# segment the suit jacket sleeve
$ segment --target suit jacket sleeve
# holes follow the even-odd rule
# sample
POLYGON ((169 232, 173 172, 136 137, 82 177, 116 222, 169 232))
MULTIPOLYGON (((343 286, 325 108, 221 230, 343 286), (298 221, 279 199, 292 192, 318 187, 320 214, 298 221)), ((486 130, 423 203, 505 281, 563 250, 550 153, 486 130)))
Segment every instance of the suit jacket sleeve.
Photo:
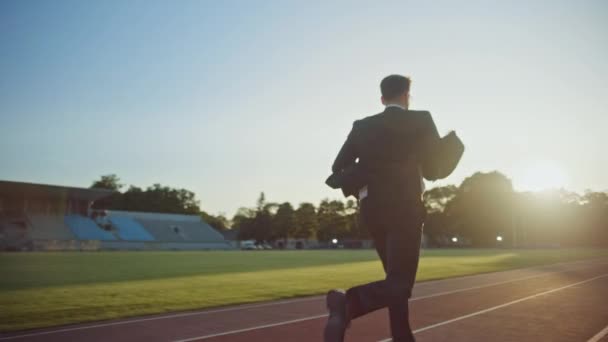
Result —
POLYGON ((436 161, 437 163, 436 156, 438 147, 441 140, 435 124, 430 113, 431 112, 423 112, 423 121, 424 119, 420 157, 420 161, 423 177, 428 180, 434 180, 438 179, 436 161))
POLYGON ((350 165, 354 163, 358 157, 358 153, 354 142, 355 132, 358 125, 357 124, 358 121, 355 121, 351 130, 345 142, 341 148, 332 166, 332 172, 336 173, 340 171, 350 165))

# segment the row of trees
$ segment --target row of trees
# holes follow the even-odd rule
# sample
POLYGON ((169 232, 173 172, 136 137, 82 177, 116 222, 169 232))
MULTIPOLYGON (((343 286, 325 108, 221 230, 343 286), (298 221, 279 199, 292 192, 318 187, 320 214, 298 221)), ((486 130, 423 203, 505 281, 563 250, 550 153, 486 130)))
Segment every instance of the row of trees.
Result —
POLYGON ((116 210, 170 213, 181 214, 200 215, 205 221, 218 230, 224 230, 229 228, 229 221, 222 215, 214 216, 205 212, 200 209, 200 202, 196 199, 195 195, 192 191, 155 184, 144 189, 131 185, 125 192, 119 192, 125 185, 121 183, 120 178, 114 174, 103 176, 92 184, 90 188, 106 189, 116 191, 113 195, 96 202, 94 208, 116 210))
POLYGON ((425 203, 429 214, 425 226, 425 232, 431 245, 443 245, 451 243, 450 237, 461 237, 472 246, 481 247, 501 245, 508 246, 608 246, 608 193, 589 191, 582 195, 562 189, 539 192, 517 192, 513 190, 512 181, 498 171, 488 173, 477 173, 465 179, 459 187, 449 186, 431 189, 425 193, 425 203))
MULTIPOLYGON (((515 192, 509 178, 498 172, 482 173, 478 172, 465 179, 459 186, 451 185, 431 189, 423 195, 428 214, 424 229, 428 244, 432 246, 454 245, 452 238, 457 237, 459 242, 475 247, 504 246, 546 246, 551 245, 574 246, 608 246, 608 192, 588 192, 582 195, 564 190, 537 192, 515 192)), ((202 211, 193 193, 184 189, 174 189, 156 184, 144 190, 133 186, 123 193, 118 192, 123 186, 115 175, 108 175, 95 182, 92 187, 116 190, 116 194, 98 205, 109 209, 194 214, 201 215, 204 220, 219 230, 231 229, 238 233, 239 239, 269 242, 291 238, 300 239, 316 239, 325 242, 336 238, 340 240, 369 238, 368 232, 358 219, 358 208, 356 200, 323 200, 316 206, 312 203, 302 203, 295 207, 290 202, 278 203, 268 202, 262 192, 254 208, 241 208, 230 221, 222 215, 214 216, 202 211)))
MULTIPOLYGON (((582 195, 561 189, 541 192, 516 192, 509 178, 498 172, 483 173, 479 172, 467 178, 459 186, 451 185, 431 189, 424 194, 424 201, 428 214, 424 229, 427 245, 436 247, 462 245, 474 247, 494 247, 498 245, 512 247, 573 246, 608 246, 608 193, 589 191, 582 195)), ((303 203, 295 210, 290 203, 266 203, 263 193, 254 209, 241 208, 233 220, 233 229, 238 229, 240 238, 260 241, 273 241, 290 237, 298 239, 315 238, 321 241, 329 241, 334 238, 343 239, 369 239, 368 231, 359 223, 357 203, 352 201, 323 200, 316 208, 310 203, 303 203)))
POLYGON ((259 242, 271 242, 290 238, 301 239, 309 239, 314 238, 320 241, 328 241, 334 239, 363 239, 367 238, 366 232, 359 223, 357 217, 358 208, 355 201, 349 200, 345 202, 325 199, 316 207, 311 203, 305 202, 294 208, 290 202, 278 203, 267 203, 263 192, 257 202, 257 206, 253 209, 241 208, 234 217, 232 221, 232 229, 237 229, 239 239, 246 240, 255 240, 259 242))

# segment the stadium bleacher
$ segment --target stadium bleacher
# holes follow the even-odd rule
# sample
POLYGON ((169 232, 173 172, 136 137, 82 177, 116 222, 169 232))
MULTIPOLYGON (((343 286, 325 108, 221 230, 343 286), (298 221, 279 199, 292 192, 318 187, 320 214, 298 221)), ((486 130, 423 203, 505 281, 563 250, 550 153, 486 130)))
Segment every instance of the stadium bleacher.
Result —
POLYGON ((19 250, 28 245, 28 228, 26 222, 17 220, 17 221, 1 216, 0 217, 0 250, 19 250))
POLYGON ((116 191, 101 189, 95 189, 0 180, 0 250, 18 251, 81 250, 197 250, 230 249, 235 247, 218 232, 201 219, 200 215, 186 214, 136 212, 100 209, 93 206, 96 202, 112 195, 116 191))
POLYGON ((180 226, 171 221, 154 220, 148 219, 137 219, 137 221, 143 225, 154 237, 157 241, 178 242, 184 242, 188 240, 179 229, 174 228, 180 226))
POLYGON ((183 233, 189 241, 197 241, 216 242, 225 241, 223 235, 204 222, 185 222, 175 225, 184 232, 183 233))
POLYGON ((138 222, 132 218, 124 216, 114 216, 109 218, 109 220, 116 229, 117 234, 120 239, 128 241, 155 241, 154 237, 138 222))
POLYGON ((219 243, 224 246, 227 243, 222 234, 218 232, 205 222, 197 215, 174 214, 160 213, 136 212, 111 210, 107 212, 108 217, 111 222, 121 221, 127 217, 131 222, 135 222, 151 235, 155 241, 164 242, 213 243, 219 243))
POLYGON ((221 234, 208 225, 202 222, 175 221, 167 220, 138 219, 157 240, 176 242, 184 241, 189 242, 224 242, 225 240, 221 234))
POLYGON ((87 217, 79 215, 65 215, 65 223, 71 230, 78 239, 85 240, 95 240, 108 241, 117 240, 113 233, 108 231, 104 230, 99 226, 91 219, 87 217))
POLYGON ((29 228, 29 238, 36 240, 69 240, 75 238, 74 234, 68 228, 65 223, 63 216, 57 215, 33 214, 27 214, 27 217, 30 223, 29 228))

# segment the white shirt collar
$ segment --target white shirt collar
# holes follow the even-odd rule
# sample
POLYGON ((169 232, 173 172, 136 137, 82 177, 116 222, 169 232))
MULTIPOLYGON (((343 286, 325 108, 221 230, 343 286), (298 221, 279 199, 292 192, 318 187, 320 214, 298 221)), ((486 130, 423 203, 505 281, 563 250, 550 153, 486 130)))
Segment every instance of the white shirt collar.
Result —
POLYGON ((396 104, 389 104, 384 108, 395 107, 399 108, 405 111, 406 110, 407 110, 406 108, 400 105, 396 104))

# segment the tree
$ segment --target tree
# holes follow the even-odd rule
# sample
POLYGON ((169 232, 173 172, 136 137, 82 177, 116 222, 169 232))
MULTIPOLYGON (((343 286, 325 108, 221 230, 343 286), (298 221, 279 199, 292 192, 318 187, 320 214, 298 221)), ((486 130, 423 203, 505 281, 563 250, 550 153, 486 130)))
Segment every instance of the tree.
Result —
POLYGON ((278 206, 276 213, 273 218, 272 223, 272 240, 280 239, 284 239, 285 243, 289 237, 293 237, 296 230, 295 216, 295 212, 292 206, 289 202, 284 202, 278 206))
POLYGON ((253 220, 255 216, 255 211, 247 208, 239 208, 239 209, 232 219, 232 229, 236 229, 238 232, 238 240, 249 240, 254 238, 253 225, 253 220))
POLYGON ((298 239, 307 239, 315 236, 319 226, 318 222, 315 208, 313 204, 304 202, 306 203, 301 203, 297 210, 295 212, 295 219, 297 228, 294 233, 294 237, 298 239))
POLYGON ((320 204, 317 212, 317 216, 319 224, 319 228, 317 234, 319 241, 329 241, 335 238, 342 239, 346 237, 349 232, 348 221, 345 214, 345 207, 342 201, 324 199, 320 204))
POLYGON ((579 222, 580 228, 578 234, 584 236, 581 242, 585 245, 590 246, 608 246, 608 193, 587 191, 582 197, 582 207, 579 213, 579 222))
POLYGON ((432 213, 439 212, 443 212, 448 202, 450 202, 456 195, 458 191, 457 187, 453 185, 447 185, 449 186, 436 187, 431 189, 424 192, 423 198, 424 202, 427 212, 432 213))
POLYGON ((132 186, 125 194, 128 210, 132 210, 152 212, 172 213, 183 214, 200 214, 199 202, 196 200, 194 192, 184 189, 178 189, 172 188, 158 184, 154 184, 143 191, 140 189, 132 186))
POLYGON ((460 186, 457 193, 450 202, 446 204, 445 210, 451 220, 450 225, 458 227, 456 233, 470 239, 473 246, 480 247, 496 246, 496 237, 499 235, 503 236, 503 245, 513 245, 516 239, 513 222, 515 215, 514 207, 515 201, 515 196, 511 180, 501 173, 495 171, 487 173, 478 172, 465 179, 460 186))
POLYGON ((252 238, 256 241, 257 244, 262 244, 268 241, 274 241, 274 237, 272 233, 273 216, 270 211, 264 209, 257 212, 251 223, 252 238))
POLYGON ((200 212, 199 202, 194 193, 188 190, 168 187, 157 184, 152 185, 145 190, 135 186, 131 185, 128 190, 123 193, 117 191, 124 186, 118 182, 121 180, 115 175, 108 175, 100 177, 101 179, 93 183, 92 188, 101 188, 115 190, 116 192, 105 200, 95 202, 94 208, 99 209, 107 209, 133 211, 187 214, 198 215, 200 212))
POLYGON ((260 212, 265 209, 266 205, 266 201, 264 192, 261 192, 256 203, 257 203, 257 211, 260 212))
POLYGON ((229 229, 229 225, 228 221, 225 216, 220 214, 220 215, 215 216, 207 213, 205 211, 201 211, 200 214, 201 218, 207 223, 215 229, 219 231, 221 231, 229 229))
POLYGON ((233 221, 239 230, 239 239, 244 240, 255 240, 257 245, 269 241, 274 241, 275 237, 273 235, 273 216, 278 206, 274 203, 267 203, 263 191, 256 202, 256 208, 252 210, 252 209, 241 208, 233 220, 233 221))
POLYGON ((232 227, 238 226, 241 222, 242 221, 248 218, 251 218, 255 216, 255 211, 252 210, 248 208, 242 207, 240 208, 239 208, 235 214, 232 219, 232 227))
POLYGON ((451 222, 449 214, 446 210, 446 208, 451 201, 455 198, 458 192, 458 187, 449 184, 448 186, 436 187, 426 191, 423 196, 424 204, 427 211, 427 215, 424 226, 424 233, 428 239, 429 245, 436 246, 440 246, 450 233, 450 229, 457 222, 451 222))
POLYGON ((120 183, 120 178, 115 174, 110 174, 108 175, 102 175, 100 179, 96 181, 94 181, 90 188, 95 189, 104 189, 118 191, 125 185, 120 183))
POLYGON ((110 205, 110 209, 124 210, 131 211, 145 211, 148 204, 146 197, 143 190, 141 188, 131 185, 127 191, 123 193, 121 197, 110 205))

